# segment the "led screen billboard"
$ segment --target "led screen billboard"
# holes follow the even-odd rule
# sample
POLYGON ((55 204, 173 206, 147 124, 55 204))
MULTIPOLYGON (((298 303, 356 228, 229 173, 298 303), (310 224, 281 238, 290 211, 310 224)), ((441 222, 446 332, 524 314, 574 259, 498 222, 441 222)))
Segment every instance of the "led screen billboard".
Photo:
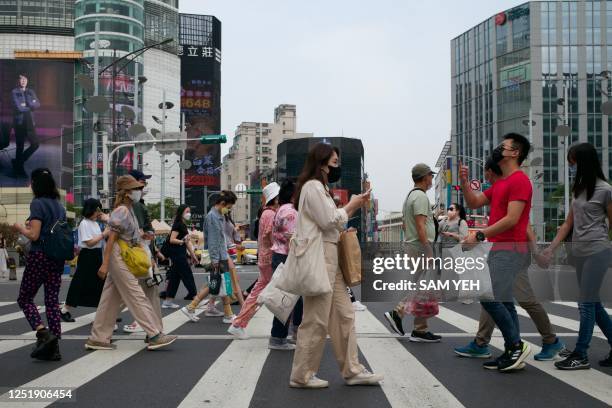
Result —
POLYGON ((70 62, 51 60, 0 60, 0 187, 24 187, 30 185, 29 176, 35 168, 44 167, 49 168, 60 188, 66 190, 68 199, 72 198, 73 113, 74 64, 70 62))

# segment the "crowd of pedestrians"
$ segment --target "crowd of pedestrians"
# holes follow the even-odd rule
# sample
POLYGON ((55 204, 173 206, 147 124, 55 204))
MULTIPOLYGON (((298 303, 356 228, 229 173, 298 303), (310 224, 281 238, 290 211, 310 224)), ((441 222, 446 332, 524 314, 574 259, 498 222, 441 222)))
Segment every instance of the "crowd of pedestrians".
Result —
MULTIPOLYGON (((360 362, 355 329, 355 311, 365 309, 347 286, 339 261, 339 238, 350 217, 369 201, 369 192, 352 196, 344 206, 334 201, 328 186, 341 180, 340 151, 327 143, 318 143, 310 151, 299 179, 268 183, 263 189, 264 200, 257 228, 259 277, 246 294, 242 291, 234 262, 241 238, 230 214, 238 198, 232 191, 221 191, 205 218, 204 237, 213 268, 208 280, 198 292, 191 267, 199 261, 190 237, 191 209, 185 205, 178 206, 169 236, 161 248, 156 248, 153 228, 143 197, 148 177, 136 170, 116 180, 116 199, 111 214, 104 214, 98 199, 85 199, 78 229, 78 263, 65 300, 60 309, 59 294, 64 263, 47 250, 50 235, 67 221, 52 174, 46 169, 37 169, 31 174, 33 198, 26 225, 15 224, 13 228, 31 242, 17 302, 38 339, 30 357, 42 360, 60 360, 61 321, 72 322, 76 307, 97 307, 97 313, 85 347, 90 350, 114 350, 112 338, 120 312, 127 307, 135 321, 123 327, 126 332, 145 332, 146 347, 152 351, 172 344, 178 337, 164 333, 162 309, 179 309, 191 322, 199 322, 198 309, 204 302, 204 316, 222 317, 229 334, 240 340, 248 340, 247 327, 261 306, 257 299, 271 282, 274 272, 291 257, 293 240, 304 242, 322 241, 320 253, 312 255, 323 266, 331 289, 328 293, 299 297, 287 321, 272 320, 268 347, 273 350, 294 351, 289 386, 296 388, 326 388, 329 382, 317 376, 328 336, 336 359, 346 385, 376 385, 384 376, 371 372, 360 362), (169 258, 166 290, 160 303, 158 260, 169 258), (47 323, 45 327, 33 299, 42 285, 44 289, 47 323), (174 301, 181 281, 186 288, 189 304, 183 307, 174 301), (240 304, 240 311, 234 316, 232 302, 240 304), (224 310, 217 308, 219 297, 224 310)), ((498 357, 482 364, 487 369, 502 371, 522 370, 532 348, 522 339, 515 302, 527 312, 542 336, 542 348, 533 358, 546 361, 561 357, 554 365, 563 371, 590 368, 587 352, 596 323, 612 346, 612 322, 598 294, 610 261, 609 226, 612 219, 612 189, 603 175, 596 149, 586 142, 572 146, 567 158, 574 171, 572 210, 549 247, 541 251, 529 223, 533 184, 520 168, 532 147, 523 135, 508 133, 485 164, 485 176, 492 187, 481 193, 471 190, 467 166, 460 166, 459 176, 465 205, 471 209, 490 207, 488 226, 473 233, 468 230, 466 210, 460 202, 451 204, 442 220, 436 219, 427 192, 433 186, 434 171, 424 163, 412 167, 413 189, 408 193, 402 209, 405 251, 412 256, 434 257, 438 251, 461 245, 468 247, 487 241, 492 245, 487 259, 494 298, 480 301, 482 307, 477 334, 470 343, 453 351, 461 357, 489 359, 492 355, 489 345, 495 325, 503 333, 504 349, 498 357), (532 259, 542 267, 550 266, 555 250, 566 241, 574 242, 571 249, 579 290, 580 330, 575 348, 571 350, 556 336, 546 311, 533 292, 527 271, 532 259)), ((431 332, 427 321, 437 313, 413 313, 419 302, 409 295, 383 316, 395 333, 405 336, 403 321, 407 314, 415 316, 408 340, 423 343, 441 343, 442 337, 431 332)), ((4 240, 0 237, 0 273, 6 252, 4 240)), ((612 353, 599 364, 612 367, 612 353)), ((436 300, 428 300, 432 310, 437 310, 436 300)), ((425 276, 429 271, 424 267, 415 273, 425 276)))

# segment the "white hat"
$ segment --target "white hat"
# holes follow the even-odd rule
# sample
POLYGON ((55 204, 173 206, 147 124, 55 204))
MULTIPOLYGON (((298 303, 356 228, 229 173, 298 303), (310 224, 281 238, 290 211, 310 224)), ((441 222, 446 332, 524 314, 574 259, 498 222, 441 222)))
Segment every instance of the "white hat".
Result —
POLYGON ((266 204, 278 196, 280 191, 280 187, 276 182, 272 182, 264 187, 263 191, 262 191, 265 198, 265 202, 266 204))

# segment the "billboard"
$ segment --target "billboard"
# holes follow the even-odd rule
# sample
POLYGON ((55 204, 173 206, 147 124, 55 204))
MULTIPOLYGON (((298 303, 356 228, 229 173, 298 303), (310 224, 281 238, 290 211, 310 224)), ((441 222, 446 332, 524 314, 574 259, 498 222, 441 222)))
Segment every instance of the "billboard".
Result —
POLYGON ((205 135, 219 135, 221 130, 221 110, 220 106, 221 84, 221 23, 212 16, 181 14, 178 54, 181 59, 181 108, 188 139, 195 139, 186 144, 185 159, 191 161, 191 167, 184 172, 185 194, 185 202, 192 208, 192 219, 197 229, 203 228, 203 219, 208 209, 214 198, 214 192, 220 189, 221 163, 221 146, 215 144, 203 145, 198 140, 205 135))
POLYGON ((67 198, 72 197, 73 171, 73 105, 74 63, 54 60, 0 60, 0 187, 26 187, 30 184, 29 176, 34 168, 45 167, 50 169, 59 187, 67 191, 67 198))

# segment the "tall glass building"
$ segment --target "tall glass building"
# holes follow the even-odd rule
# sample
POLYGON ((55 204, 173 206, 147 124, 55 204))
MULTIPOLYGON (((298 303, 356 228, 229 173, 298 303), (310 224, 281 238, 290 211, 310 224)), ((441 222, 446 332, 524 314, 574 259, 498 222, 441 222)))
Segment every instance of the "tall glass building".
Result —
POLYGON ((568 124, 571 129, 569 144, 578 141, 592 143, 598 150, 606 175, 612 176, 612 156, 609 148, 612 143, 611 120, 601 113, 601 104, 608 99, 600 89, 610 91, 611 82, 604 71, 612 69, 612 1, 550 1, 546 2, 529 2, 499 13, 467 31, 451 41, 452 66, 452 150, 457 153, 452 159, 453 177, 456 181, 456 159, 462 159, 470 167, 473 178, 482 179, 482 162, 507 132, 517 132, 531 136, 533 148, 524 170, 530 174, 534 188, 532 223, 539 239, 550 238, 563 221, 564 138, 557 135, 556 128, 563 123, 564 115, 563 99, 565 87, 568 95, 568 124), (532 119, 530 128, 529 124, 530 110, 532 119))

